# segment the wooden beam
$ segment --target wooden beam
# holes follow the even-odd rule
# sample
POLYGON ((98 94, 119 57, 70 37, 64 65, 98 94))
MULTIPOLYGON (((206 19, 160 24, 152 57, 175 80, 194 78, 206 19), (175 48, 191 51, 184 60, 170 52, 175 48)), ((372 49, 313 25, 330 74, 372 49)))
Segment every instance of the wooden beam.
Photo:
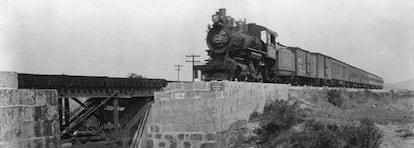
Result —
POLYGON ((119 119, 119 98, 115 97, 113 100, 113 110, 114 116, 113 114, 114 118, 114 122, 115 136, 114 134, 115 138, 118 138, 120 134, 119 119))
POLYGON ((69 98, 64 98, 64 123, 65 127, 69 126, 70 118, 70 114, 69 116, 70 111, 69 98))

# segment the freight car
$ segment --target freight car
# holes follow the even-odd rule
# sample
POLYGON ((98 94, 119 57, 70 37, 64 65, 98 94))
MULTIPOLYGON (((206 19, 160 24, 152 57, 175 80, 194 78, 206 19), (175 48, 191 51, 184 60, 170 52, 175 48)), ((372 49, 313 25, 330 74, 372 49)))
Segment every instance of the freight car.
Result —
POLYGON ((202 80, 210 81, 211 80, 222 80, 245 81, 257 82, 280 83, 287 83, 293 85, 303 85, 320 86, 343 87, 364 88, 381 89, 383 86, 383 78, 350 65, 331 57, 318 53, 311 52, 297 47, 286 46, 276 41, 277 33, 263 26, 252 23, 246 24, 246 20, 240 21, 236 21, 231 17, 226 15, 226 9, 220 9, 212 17, 213 25, 209 26, 206 40, 209 48, 207 51, 210 58, 206 65, 196 66, 195 69, 201 71, 202 75, 202 80))

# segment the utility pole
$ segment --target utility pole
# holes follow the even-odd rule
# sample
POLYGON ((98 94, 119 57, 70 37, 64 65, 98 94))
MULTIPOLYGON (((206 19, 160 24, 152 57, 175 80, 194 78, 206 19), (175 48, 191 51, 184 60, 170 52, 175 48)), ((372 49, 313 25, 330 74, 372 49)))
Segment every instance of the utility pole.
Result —
POLYGON ((178 68, 174 70, 176 70, 178 74, 177 77, 177 81, 179 81, 180 76, 180 72, 182 69, 180 68, 184 66, 183 65, 177 64, 178 65, 174 65, 174 67, 178 68))
POLYGON ((191 62, 192 63, 192 81, 194 82, 195 75, 194 68, 195 63, 201 62, 199 60, 195 60, 196 57, 200 57, 200 55, 196 55, 192 54, 194 55, 186 55, 186 57, 190 57, 193 59, 190 61, 191 60, 186 60, 186 62, 191 62))

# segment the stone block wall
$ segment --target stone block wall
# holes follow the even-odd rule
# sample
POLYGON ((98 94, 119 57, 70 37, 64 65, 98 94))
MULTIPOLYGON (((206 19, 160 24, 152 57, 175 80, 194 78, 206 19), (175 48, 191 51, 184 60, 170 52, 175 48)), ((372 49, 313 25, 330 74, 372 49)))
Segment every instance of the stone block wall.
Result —
POLYGON ((59 133, 57 99, 55 90, 45 90, 23 89, 0 88, 0 148, 52 148, 59 147, 59 133))
POLYGON ((183 83, 171 83, 161 92, 155 93, 154 102, 144 133, 146 134, 141 143, 143 147, 154 148, 158 147, 163 148, 208 148, 227 147, 229 143, 228 138, 228 131, 231 129, 236 129, 244 126, 250 115, 253 111, 261 112, 267 100, 284 99, 288 98, 288 89, 287 85, 275 84, 253 83, 231 82, 223 81, 225 82, 205 82, 183 83))

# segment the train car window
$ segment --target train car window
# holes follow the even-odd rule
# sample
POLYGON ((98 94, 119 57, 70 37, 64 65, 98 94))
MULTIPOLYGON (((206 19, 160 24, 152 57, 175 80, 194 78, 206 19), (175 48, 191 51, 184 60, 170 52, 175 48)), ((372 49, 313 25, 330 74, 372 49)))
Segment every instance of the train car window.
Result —
POLYGON ((260 39, 265 43, 267 43, 267 31, 264 30, 259 33, 261 34, 260 39))

